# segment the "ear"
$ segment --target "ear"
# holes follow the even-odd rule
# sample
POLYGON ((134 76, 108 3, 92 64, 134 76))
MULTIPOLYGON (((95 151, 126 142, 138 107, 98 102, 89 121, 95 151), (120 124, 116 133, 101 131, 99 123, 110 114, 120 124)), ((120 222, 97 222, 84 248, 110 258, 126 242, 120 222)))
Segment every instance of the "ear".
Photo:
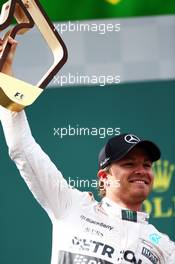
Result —
POLYGON ((103 170, 99 170, 97 174, 98 177, 103 180, 106 179, 107 179, 107 172, 103 170))

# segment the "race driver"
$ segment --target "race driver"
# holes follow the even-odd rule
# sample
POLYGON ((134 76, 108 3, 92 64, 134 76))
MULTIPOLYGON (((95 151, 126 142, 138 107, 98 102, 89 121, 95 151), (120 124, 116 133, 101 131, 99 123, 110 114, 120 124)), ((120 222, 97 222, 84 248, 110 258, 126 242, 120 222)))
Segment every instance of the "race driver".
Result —
MULTIPOLYGON (((35 198, 46 211, 53 225, 52 258, 50 264, 127 264, 131 263, 138 264, 175 264, 175 244, 169 239, 167 235, 160 233, 155 227, 148 223, 149 216, 142 211, 142 204, 150 192, 153 184, 152 163, 160 158, 160 150, 153 142, 141 139, 135 135, 129 134, 124 134, 111 138, 101 150, 99 156, 99 169, 98 174, 100 185, 100 191, 103 197, 100 203, 95 201, 92 195, 87 192, 80 192, 79 190, 70 188, 60 172, 36 142, 31 133, 24 110, 18 113, 12 112, 2 107, 1 106, 0 111, 2 124, 11 159, 15 162, 20 173, 35 198)), ((2 70, 5 74, 12 74, 11 66, 17 43, 13 39, 9 38, 9 42, 11 45, 11 52, 2 70)), ((4 44, 1 40, 1 50, 4 44)))

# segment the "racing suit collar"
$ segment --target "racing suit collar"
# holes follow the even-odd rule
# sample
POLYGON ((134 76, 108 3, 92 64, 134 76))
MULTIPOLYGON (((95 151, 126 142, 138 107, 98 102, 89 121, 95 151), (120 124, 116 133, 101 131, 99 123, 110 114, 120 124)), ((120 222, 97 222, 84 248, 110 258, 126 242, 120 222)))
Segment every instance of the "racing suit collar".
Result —
POLYGON ((102 200, 102 206, 104 210, 105 210, 107 214, 112 215, 116 217, 118 217, 124 220, 141 223, 148 223, 149 216, 150 215, 144 212, 133 211, 129 209, 125 208, 123 208, 116 203, 111 200, 108 198, 104 197, 102 200))

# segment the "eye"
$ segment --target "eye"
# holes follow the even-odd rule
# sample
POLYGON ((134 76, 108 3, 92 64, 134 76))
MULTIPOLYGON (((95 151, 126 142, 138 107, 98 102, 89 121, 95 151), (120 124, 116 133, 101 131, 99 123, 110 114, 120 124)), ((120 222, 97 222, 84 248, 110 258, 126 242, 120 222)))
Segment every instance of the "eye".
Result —
POLYGON ((134 165, 134 163, 132 162, 127 162, 123 164, 125 167, 133 167, 134 165))
POLYGON ((151 168, 152 167, 152 163, 148 162, 143 165, 147 168, 151 168))

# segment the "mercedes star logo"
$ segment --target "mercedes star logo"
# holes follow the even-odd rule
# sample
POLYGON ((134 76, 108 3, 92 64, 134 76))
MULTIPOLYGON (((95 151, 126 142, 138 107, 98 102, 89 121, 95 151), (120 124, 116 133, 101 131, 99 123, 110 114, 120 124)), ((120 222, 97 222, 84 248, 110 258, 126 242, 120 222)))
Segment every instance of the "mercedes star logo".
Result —
POLYGON ((137 136, 130 134, 129 134, 124 137, 126 138, 124 138, 127 143, 135 144, 136 143, 140 142, 140 140, 137 136))

